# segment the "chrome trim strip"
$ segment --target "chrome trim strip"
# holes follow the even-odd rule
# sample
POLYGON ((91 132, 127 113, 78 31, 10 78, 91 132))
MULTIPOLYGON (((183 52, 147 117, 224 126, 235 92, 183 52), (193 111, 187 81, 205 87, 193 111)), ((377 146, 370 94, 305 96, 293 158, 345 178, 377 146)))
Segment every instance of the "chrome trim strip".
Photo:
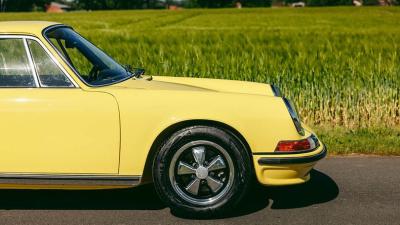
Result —
MULTIPOLYGON (((34 67, 32 56, 29 49, 26 38, 22 38, 25 50, 29 63, 31 70, 32 73, 34 77, 36 87, 40 87, 38 77, 37 72, 34 67)), ((19 39, 18 37, 17 39, 19 39)))
POLYGON ((92 186, 135 186, 139 184, 141 180, 141 176, 120 176, 116 175, 112 176, 96 175, 57 175, 35 174, 0 174, 0 184, 34 185, 69 185, 92 186))
MULTIPOLYGON (((66 70, 62 66, 54 56, 49 50, 43 43, 41 40, 36 37, 28 35, 22 35, 4 34, 6 35, 0 34, 0 39, 15 38, 20 38, 25 40, 28 39, 33 40, 38 42, 45 51, 50 57, 55 64, 59 67, 64 74, 71 82, 74 86, 75 87, 57 87, 60 88, 79 88, 79 86, 66 70)), ((56 87, 47 87, 50 88, 58 88, 56 87)), ((29 47, 27 45, 28 49, 29 51, 29 47)), ((35 73, 36 75, 36 70, 35 73)))

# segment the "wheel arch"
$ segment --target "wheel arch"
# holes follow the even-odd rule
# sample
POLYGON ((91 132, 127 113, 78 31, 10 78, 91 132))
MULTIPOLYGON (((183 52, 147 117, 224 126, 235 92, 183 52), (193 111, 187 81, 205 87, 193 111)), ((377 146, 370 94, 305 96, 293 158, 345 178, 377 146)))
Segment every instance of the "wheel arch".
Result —
POLYGON ((248 143, 242 134, 237 130, 231 126, 227 124, 217 121, 211 120, 197 119, 195 120, 187 120, 183 121, 173 124, 166 128, 157 136, 152 145, 147 156, 144 168, 142 177, 141 182, 148 183, 152 182, 152 167, 154 159, 159 148, 165 138, 169 137, 175 132, 184 128, 191 126, 201 125, 206 126, 211 126, 216 127, 228 132, 241 142, 241 144, 245 147, 246 151, 249 155, 250 159, 252 159, 251 149, 248 143))

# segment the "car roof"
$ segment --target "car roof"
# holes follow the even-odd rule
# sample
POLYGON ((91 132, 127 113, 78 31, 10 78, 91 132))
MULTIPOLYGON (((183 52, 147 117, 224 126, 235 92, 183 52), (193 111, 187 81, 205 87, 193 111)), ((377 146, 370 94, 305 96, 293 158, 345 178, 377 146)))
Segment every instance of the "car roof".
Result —
POLYGON ((7 21, 5 22, 0 22, 0 33, 19 34, 29 34, 33 35, 40 36, 43 30, 48 27, 54 25, 60 24, 61 23, 42 21, 7 21))

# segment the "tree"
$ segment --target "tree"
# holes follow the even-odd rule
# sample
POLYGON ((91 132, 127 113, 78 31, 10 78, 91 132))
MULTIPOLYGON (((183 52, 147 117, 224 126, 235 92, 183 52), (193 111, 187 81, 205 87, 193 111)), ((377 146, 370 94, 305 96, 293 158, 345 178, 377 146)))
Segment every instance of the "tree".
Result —
POLYGON ((32 11, 37 6, 42 7, 46 4, 48 4, 52 1, 50 0, 2 0, 2 11, 32 11))
POLYGON ((243 6, 248 7, 266 7, 271 6, 271 0, 191 0, 193 1, 187 0, 188 1, 192 2, 192 7, 213 8, 229 7, 233 7, 234 6, 236 2, 240 2, 243 6))
POLYGON ((270 7, 272 3, 272 0, 243 0, 238 2, 241 2, 244 7, 270 7))
POLYGON ((78 5, 81 8, 88 10, 97 10, 118 9, 138 9, 149 8, 153 8, 157 7, 159 0, 136 0, 132 1, 126 0, 79 0, 78 5))
POLYGON ((306 4, 312 6, 330 6, 347 5, 353 5, 352 0, 306 0, 306 4))

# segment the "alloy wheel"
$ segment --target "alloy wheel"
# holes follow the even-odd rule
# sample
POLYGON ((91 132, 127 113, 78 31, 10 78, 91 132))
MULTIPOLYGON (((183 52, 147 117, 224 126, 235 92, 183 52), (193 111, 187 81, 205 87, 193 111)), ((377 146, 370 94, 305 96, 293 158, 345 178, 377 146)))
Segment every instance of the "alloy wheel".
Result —
POLYGON ((196 205, 209 205, 214 203, 225 196, 228 192, 232 185, 234 177, 234 167, 232 159, 226 150, 219 145, 210 141, 200 140, 196 141, 190 142, 179 148, 173 157, 169 169, 169 177, 173 188, 180 197, 189 202, 196 205))

